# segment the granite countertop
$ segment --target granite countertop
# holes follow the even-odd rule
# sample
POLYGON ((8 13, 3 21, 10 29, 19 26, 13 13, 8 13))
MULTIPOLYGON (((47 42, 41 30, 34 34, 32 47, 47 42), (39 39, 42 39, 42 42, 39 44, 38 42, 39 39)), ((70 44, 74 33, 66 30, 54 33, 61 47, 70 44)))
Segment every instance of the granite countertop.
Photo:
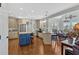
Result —
POLYGON ((57 35, 60 39, 61 38, 63 39, 61 41, 66 39, 68 37, 66 35, 62 34, 51 34, 51 40, 52 40, 56 41, 57 39, 57 35))
POLYGON ((74 44, 73 43, 69 43, 67 39, 63 41, 61 41, 61 42, 68 45, 73 46, 74 44))
POLYGON ((50 34, 53 36, 65 37, 68 37, 64 34, 50 34))

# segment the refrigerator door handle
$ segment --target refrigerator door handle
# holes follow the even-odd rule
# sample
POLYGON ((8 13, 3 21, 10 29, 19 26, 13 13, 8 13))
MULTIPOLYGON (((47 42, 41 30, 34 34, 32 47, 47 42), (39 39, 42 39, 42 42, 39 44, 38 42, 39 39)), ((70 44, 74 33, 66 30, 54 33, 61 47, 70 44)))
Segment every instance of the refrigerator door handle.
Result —
POLYGON ((7 35, 6 38, 9 38, 7 35))
POLYGON ((0 41, 1 39, 1 34, 0 36, 0 41))

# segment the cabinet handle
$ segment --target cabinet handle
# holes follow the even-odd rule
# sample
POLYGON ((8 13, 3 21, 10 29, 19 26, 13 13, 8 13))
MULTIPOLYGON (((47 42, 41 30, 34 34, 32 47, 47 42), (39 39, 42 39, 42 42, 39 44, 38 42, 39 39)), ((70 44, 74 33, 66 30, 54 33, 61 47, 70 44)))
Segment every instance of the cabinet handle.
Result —
POLYGON ((0 41, 1 39, 1 34, 0 36, 0 41))
POLYGON ((8 36, 5 37, 8 38, 8 36))

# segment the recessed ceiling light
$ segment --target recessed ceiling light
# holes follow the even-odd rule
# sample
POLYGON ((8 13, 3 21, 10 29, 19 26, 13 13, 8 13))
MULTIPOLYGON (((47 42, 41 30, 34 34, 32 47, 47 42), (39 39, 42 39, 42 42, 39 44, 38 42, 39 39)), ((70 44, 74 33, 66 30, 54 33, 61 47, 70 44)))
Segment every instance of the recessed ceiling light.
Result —
POLYGON ((20 10, 23 10, 23 8, 20 8, 20 10))
POLYGON ((32 10, 32 13, 34 13, 34 10, 32 10))

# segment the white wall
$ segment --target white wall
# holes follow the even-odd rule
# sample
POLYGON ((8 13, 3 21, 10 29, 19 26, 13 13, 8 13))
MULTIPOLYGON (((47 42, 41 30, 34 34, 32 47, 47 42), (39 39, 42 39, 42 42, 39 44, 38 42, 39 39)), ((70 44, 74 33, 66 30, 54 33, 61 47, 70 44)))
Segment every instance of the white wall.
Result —
POLYGON ((1 37, 0 44, 0 55, 4 55, 8 54, 8 39, 6 38, 8 35, 8 13, 6 13, 6 11, 0 8, 0 33, 1 37))

